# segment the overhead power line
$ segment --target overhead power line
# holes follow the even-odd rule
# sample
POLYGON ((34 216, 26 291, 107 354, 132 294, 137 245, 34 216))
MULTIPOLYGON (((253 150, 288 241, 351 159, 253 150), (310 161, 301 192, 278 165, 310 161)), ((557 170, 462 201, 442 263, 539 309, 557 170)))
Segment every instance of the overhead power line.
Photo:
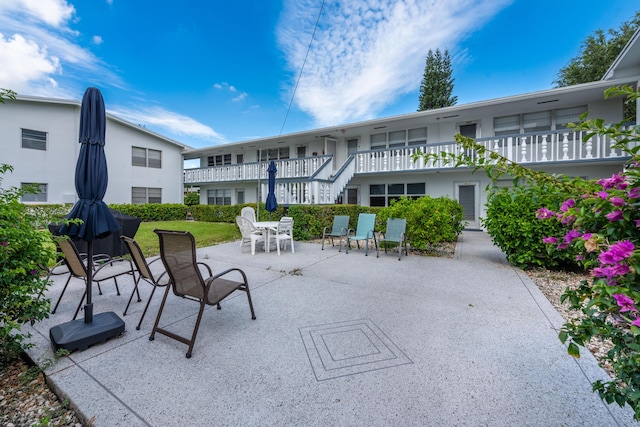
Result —
POLYGON ((308 47, 306 54, 299 73, 287 110, 285 116, 279 135, 283 134, 282 133, 292 106, 293 101, 301 78, 312 44, 318 25, 321 15, 325 1, 323 0, 322 2, 314 28, 308 47))

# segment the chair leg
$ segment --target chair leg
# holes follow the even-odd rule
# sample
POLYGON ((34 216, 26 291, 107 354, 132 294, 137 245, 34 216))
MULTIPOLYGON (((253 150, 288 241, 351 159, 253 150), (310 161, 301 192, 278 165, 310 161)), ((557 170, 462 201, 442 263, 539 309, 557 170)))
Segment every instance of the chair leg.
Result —
POLYGON ((79 303, 75 312, 72 320, 75 320, 80 310, 85 299, 87 295, 86 289, 85 287, 85 292, 84 292, 82 297, 79 303))
POLYGON ((154 294, 157 287, 157 286, 154 285, 152 291, 146 304, 138 324, 136 327, 136 330, 140 330, 141 324, 145 316, 149 306, 154 294))
POLYGON ((294 241, 292 237, 291 240, 291 246, 292 254, 295 253, 294 246, 294 241))
POLYGON ((139 295, 138 286, 139 282, 141 278, 141 274, 136 281, 134 277, 134 288, 123 313, 123 316, 126 316, 129 307, 132 301, 134 295, 138 290, 138 298, 137 302, 141 302, 140 293, 139 295))
POLYGON ((56 303, 52 312, 52 314, 56 314, 55 313, 62 298, 72 277, 70 273, 69 276, 58 299, 56 303))
POLYGON ((205 307, 205 303, 204 301, 200 301, 200 307, 198 315, 191 339, 189 343, 189 347, 187 352, 186 354, 186 358, 190 358, 192 354, 193 347, 195 343, 196 338, 200 324, 203 312, 205 307))
POLYGON ((155 337, 155 333, 158 328, 159 321, 161 317, 166 300, 169 293, 170 287, 170 285, 168 285, 163 297, 154 325, 150 336, 148 340, 153 341, 155 337))

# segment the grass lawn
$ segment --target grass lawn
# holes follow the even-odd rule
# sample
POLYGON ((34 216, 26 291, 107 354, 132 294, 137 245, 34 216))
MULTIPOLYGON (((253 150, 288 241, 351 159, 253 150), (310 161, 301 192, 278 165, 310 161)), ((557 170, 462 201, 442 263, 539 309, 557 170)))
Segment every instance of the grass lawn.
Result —
POLYGON ((159 243, 158 236, 152 231, 156 229, 188 231, 195 237, 197 247, 204 247, 236 240, 240 239, 241 235, 236 223, 219 223, 188 221, 160 221, 156 222, 142 222, 134 238, 147 258, 159 254, 159 243))

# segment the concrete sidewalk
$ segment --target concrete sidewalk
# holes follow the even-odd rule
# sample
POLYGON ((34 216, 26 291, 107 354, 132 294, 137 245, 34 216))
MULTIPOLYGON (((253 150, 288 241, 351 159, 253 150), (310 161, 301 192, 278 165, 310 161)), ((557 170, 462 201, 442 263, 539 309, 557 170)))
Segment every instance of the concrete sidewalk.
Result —
MULTIPOLYGON (((132 304, 123 336, 67 356, 46 371, 50 382, 86 420, 93 419, 94 426, 206 426, 210 425, 273 426, 636 426, 631 409, 605 404, 591 390, 591 382, 608 377, 587 350, 578 361, 570 357, 556 336, 563 319, 523 272, 508 265, 484 232, 463 232, 453 259, 414 256, 368 255, 359 249, 346 254, 330 246, 323 251, 318 244, 296 242, 296 254, 240 251, 238 242, 200 249, 197 254, 217 271, 230 267, 242 267, 248 275, 257 319, 252 321, 244 292, 226 301, 220 311, 211 306, 205 311, 191 360, 184 357, 188 346, 161 335, 148 341, 163 289, 157 292, 140 331, 134 330, 146 302, 132 304)), ((37 346, 28 353, 35 361, 52 358, 48 329, 70 319, 84 287, 79 281, 71 284, 57 313, 36 326, 32 332, 37 346)), ((191 333, 198 305, 170 295, 161 324, 179 334, 191 333)), ((133 286, 131 280, 121 283, 122 296, 116 296, 114 287, 104 283, 102 296, 94 292, 94 312, 113 311, 121 315, 133 286)), ((64 282, 60 280, 49 290, 52 299, 58 296, 64 282)), ((151 286, 142 283, 143 298, 148 296, 151 286)))

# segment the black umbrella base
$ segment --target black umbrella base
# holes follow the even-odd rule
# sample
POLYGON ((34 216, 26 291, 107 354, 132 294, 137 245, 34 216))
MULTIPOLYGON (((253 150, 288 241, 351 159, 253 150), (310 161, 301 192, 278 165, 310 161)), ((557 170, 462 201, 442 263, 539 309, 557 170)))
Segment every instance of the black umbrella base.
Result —
POLYGON ((95 344, 104 342, 123 333, 125 329, 125 322, 112 312, 94 314, 92 323, 85 323, 85 319, 78 319, 55 326, 50 329, 50 337, 54 353, 59 349, 65 349, 70 352, 77 351, 82 351, 95 344))

